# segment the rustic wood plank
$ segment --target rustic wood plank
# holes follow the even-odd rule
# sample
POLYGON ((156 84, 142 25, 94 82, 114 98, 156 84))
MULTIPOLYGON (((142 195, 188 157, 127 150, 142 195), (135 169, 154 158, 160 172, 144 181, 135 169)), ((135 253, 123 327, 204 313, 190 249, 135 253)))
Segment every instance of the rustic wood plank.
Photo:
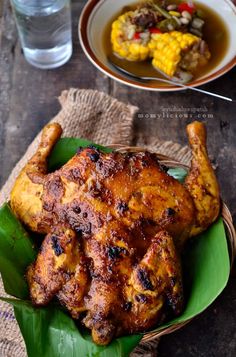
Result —
POLYGON ((236 279, 231 278, 226 288, 216 301, 202 314, 180 330, 174 333, 161 338, 158 348, 158 357, 231 357, 235 357, 236 345, 235 318, 235 311, 236 291, 235 287, 236 279))
POLYGON ((4 1, 0 3, 1 8, 0 29, 0 168, 1 166, 0 175, 0 184, 2 183, 1 178, 3 175, 5 168, 5 159, 3 153, 5 142, 5 129, 10 111, 10 104, 9 99, 11 91, 12 85, 11 87, 13 69, 14 67, 14 51, 15 45, 17 38, 14 22, 12 18, 10 13, 10 9, 8 1, 4 1))
MULTIPOLYGON (((60 109, 56 98, 62 90, 70 87, 89 88, 95 88, 111 94, 121 100, 139 106, 141 114, 145 115, 142 119, 137 115, 135 122, 135 128, 136 138, 141 135, 147 140, 151 135, 164 140, 172 140, 183 144, 187 143, 185 132, 185 125, 193 119, 199 119, 207 122, 209 137, 208 145, 210 154, 217 166, 217 173, 221 186, 222 196, 227 202, 236 219, 236 195, 234 187, 236 180, 236 123, 235 119, 236 105, 211 98, 200 94, 188 92, 170 93, 160 93, 146 92, 132 89, 111 81, 98 72, 87 60, 78 42, 77 31, 77 23, 78 17, 85 0, 73 1, 73 31, 74 53, 69 63, 57 70, 44 71, 36 69, 27 64, 21 52, 8 0, 2 0, 0 4, 0 152, 0 185, 4 182, 15 163, 21 156, 37 132, 60 109), (187 109, 179 112, 188 116, 171 118, 168 109, 180 110, 182 107, 187 109), (204 108, 208 111, 200 110, 200 118, 196 117, 197 113, 191 116, 187 108, 204 108), (209 118, 202 117, 205 113, 209 118), (151 118, 151 114, 157 117, 151 118)), ((172 335, 163 337, 160 344, 158 353, 159 357, 208 356, 220 357, 224 354, 228 357, 234 356, 236 349, 236 329, 235 314, 236 308, 235 277, 231 277, 229 285, 213 305, 203 314, 189 325, 172 335)), ((235 74, 236 68, 229 73, 203 88, 236 98, 235 74)))

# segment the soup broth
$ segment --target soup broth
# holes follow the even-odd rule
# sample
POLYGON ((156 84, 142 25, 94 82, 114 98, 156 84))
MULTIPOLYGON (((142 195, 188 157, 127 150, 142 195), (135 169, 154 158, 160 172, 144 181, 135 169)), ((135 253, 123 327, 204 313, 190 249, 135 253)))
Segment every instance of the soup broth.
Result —
MULTIPOLYGON (((208 44, 211 55, 209 62, 204 66, 198 68, 198 69, 194 74, 194 80, 201 77, 209 72, 218 65, 224 56, 227 50, 229 41, 229 35, 227 27, 223 19, 214 11, 207 6, 194 1, 197 8, 203 12, 205 22, 203 32, 203 38, 208 44)), ((113 53, 110 37, 111 35, 111 28, 112 22, 125 12, 135 9, 138 3, 135 3, 125 7, 110 20, 105 29, 103 36, 103 44, 104 50, 107 56, 111 61, 129 72, 139 76, 164 77, 151 65, 151 59, 141 62, 133 62, 120 58, 113 53)), ((159 85, 167 86, 161 82, 155 81, 155 83, 150 82, 150 87, 161 86, 159 85)), ((171 4, 175 3, 176 5, 182 1, 170 1, 171 4)))

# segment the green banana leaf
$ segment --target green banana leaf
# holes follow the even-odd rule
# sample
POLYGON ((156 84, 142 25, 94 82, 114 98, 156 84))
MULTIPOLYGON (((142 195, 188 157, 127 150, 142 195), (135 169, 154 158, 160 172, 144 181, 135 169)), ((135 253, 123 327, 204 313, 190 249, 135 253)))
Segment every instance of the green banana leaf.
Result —
POLYGON ((115 340, 108 347, 101 347, 94 344, 91 339, 90 335, 86 332, 81 333, 73 320, 56 305, 52 305, 45 308, 33 308, 30 302, 4 298, 3 300, 13 305, 16 319, 19 325, 26 344, 28 356, 33 357, 81 357, 100 356, 104 357, 119 356, 128 356, 134 347, 140 340, 142 336, 137 336, 123 337, 115 340))
MULTIPOLYGON (((141 339, 142 334, 117 338, 109 346, 103 347, 94 344, 88 331, 76 325, 75 321, 55 302, 44 308, 34 308, 28 300, 28 290, 24 275, 29 264, 34 260, 37 253, 28 234, 10 210, 6 203, 0 210, 0 270, 6 292, 19 300, 2 298, 5 301, 13 305, 16 317, 26 344, 28 357, 127 357, 141 339)), ((230 267, 226 236, 222 219, 218 219, 206 232, 189 243, 183 258, 183 266, 185 285, 185 293, 186 305, 182 315, 156 328, 155 331, 186 321, 200 313, 212 303, 224 288, 228 280, 230 267)), ((86 146, 93 143, 82 139, 63 138, 56 145, 49 159, 49 171, 58 168, 70 159, 80 146, 86 146)), ((171 169, 167 172, 180 181, 186 176, 186 171, 181 169, 171 169)), ((110 149, 98 147, 109 153, 110 149)))
POLYGON ((28 296, 28 289, 24 276, 26 268, 35 258, 36 254, 29 236, 15 216, 12 213, 9 207, 5 204, 0 210, 0 270, 5 290, 8 294, 25 300, 28 296))
POLYGON ((187 175, 187 171, 185 169, 181 168, 171 168, 168 170, 168 174, 173 177, 182 183, 184 182, 185 178, 187 175))

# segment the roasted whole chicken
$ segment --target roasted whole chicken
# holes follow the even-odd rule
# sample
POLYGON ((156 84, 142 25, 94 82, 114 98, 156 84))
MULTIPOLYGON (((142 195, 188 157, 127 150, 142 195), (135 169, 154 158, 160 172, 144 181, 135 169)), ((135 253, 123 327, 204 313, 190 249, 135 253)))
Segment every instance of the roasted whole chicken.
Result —
POLYGON ((114 337, 144 331, 163 321, 170 312, 174 315, 179 315, 183 307, 183 293, 180 254, 186 240, 204 231, 218 217, 220 206, 219 189, 215 175, 207 156, 205 127, 202 123, 194 122, 186 127, 193 156, 191 168, 183 185, 167 174, 165 168, 160 165, 155 154, 147 152, 121 153, 117 152, 105 153, 93 147, 79 148, 76 155, 57 171, 47 174, 47 159, 62 130, 59 124, 49 124, 44 128, 40 145, 36 153, 23 169, 16 181, 11 193, 11 207, 19 219, 32 231, 46 235, 35 262, 28 269, 27 276, 32 302, 37 306, 47 305, 55 296, 67 308, 73 318, 78 319, 92 331, 93 340, 100 345, 107 345, 114 337))

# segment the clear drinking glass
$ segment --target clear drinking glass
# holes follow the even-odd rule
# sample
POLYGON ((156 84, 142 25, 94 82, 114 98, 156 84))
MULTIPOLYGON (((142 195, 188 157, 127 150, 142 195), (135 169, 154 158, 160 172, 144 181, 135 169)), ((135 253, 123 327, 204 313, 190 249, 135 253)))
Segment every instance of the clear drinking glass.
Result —
POLYGON ((26 60, 31 64, 37 67, 46 69, 59 67, 69 60, 72 53, 71 17, 70 0, 11 0, 12 7, 14 13, 22 47, 26 60))

